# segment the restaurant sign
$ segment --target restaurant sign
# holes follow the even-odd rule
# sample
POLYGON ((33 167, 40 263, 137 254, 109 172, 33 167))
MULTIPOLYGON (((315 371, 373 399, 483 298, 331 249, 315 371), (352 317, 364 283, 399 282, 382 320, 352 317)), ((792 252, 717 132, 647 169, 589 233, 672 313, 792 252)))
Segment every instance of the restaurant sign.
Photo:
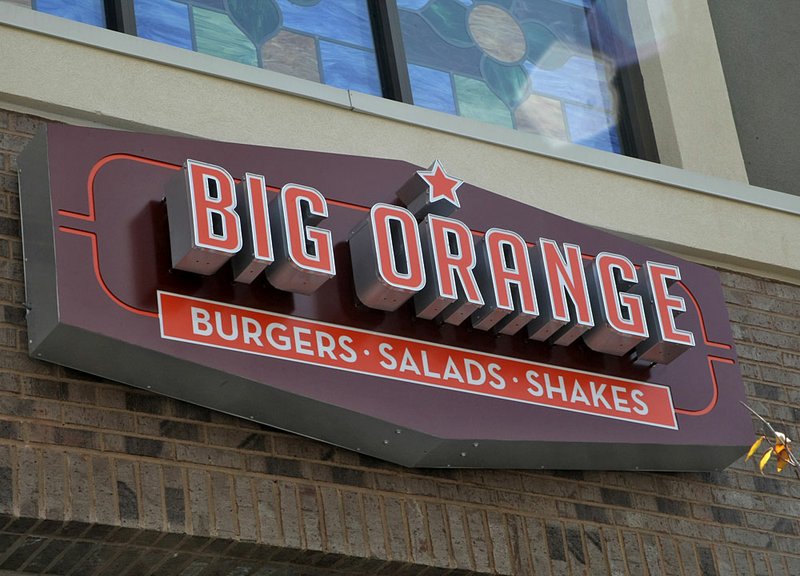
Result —
POLYGON ((646 469, 721 469, 739 456, 752 438, 751 420, 740 403, 744 394, 718 276, 714 271, 545 212, 462 182, 436 159, 427 169, 399 161, 48 125, 21 156, 19 163, 31 355, 409 466, 646 469))

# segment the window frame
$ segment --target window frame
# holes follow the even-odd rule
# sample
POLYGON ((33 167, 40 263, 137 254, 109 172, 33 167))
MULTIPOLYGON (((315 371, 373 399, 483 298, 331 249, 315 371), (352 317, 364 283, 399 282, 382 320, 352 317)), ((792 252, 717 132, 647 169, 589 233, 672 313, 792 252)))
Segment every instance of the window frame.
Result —
MULTIPOLYGON (((399 11, 395 0, 366 0, 371 24, 383 98, 414 105, 413 98, 400 25, 399 11)), ((618 128, 623 155, 657 163, 660 161, 640 67, 637 58, 618 69, 612 84, 619 94, 618 107, 618 128)), ((135 20, 134 0, 104 0, 106 16, 106 28, 138 37, 135 20)), ((590 16, 589 27, 594 46, 606 53, 616 62, 620 61, 620 55, 632 47, 623 45, 623 41, 603 32, 603 25, 590 16)), ((607 14, 616 30, 620 30, 623 38, 633 38, 625 0, 598 0, 604 2, 607 14)))

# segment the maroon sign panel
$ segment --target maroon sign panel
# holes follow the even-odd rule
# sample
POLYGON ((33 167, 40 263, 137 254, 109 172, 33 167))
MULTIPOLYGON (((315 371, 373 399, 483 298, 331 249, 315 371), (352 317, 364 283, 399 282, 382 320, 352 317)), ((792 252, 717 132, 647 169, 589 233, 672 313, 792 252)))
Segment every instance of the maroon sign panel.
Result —
MULTIPOLYGON (((542 211, 464 182, 433 157, 427 168, 399 161, 49 125, 20 157, 20 176, 31 355, 409 466, 690 470, 723 468, 739 456, 750 442, 752 432, 719 279, 715 271, 542 211)), ((535 200, 538 183, 531 182, 530 197, 535 200)))

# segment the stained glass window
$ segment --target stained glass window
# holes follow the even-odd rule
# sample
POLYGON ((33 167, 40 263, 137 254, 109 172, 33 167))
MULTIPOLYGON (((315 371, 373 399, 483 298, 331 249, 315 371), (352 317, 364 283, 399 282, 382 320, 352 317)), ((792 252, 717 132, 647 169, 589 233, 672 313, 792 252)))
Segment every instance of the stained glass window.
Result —
POLYGON ((340 87, 378 95, 382 95, 374 44, 366 0, 134 0, 137 34, 142 37, 238 62, 340 87))
POLYGON ((408 86, 415 105, 612 152, 623 152, 619 125, 625 119, 626 148, 653 146, 645 130, 629 125, 615 85, 630 90, 631 75, 625 71, 625 82, 619 82, 617 63, 635 64, 635 54, 619 55, 634 45, 627 32, 616 30, 619 15, 607 13, 605 0, 378 0, 371 4, 371 0, 120 0, 116 12, 106 18, 104 0, 1 0, 89 24, 114 27, 154 41, 342 88, 409 101, 408 86), (402 35, 406 60, 378 62, 377 54, 390 54, 390 49, 376 51, 376 44, 389 46, 392 34, 402 35), (373 23, 369 8, 384 16, 398 10, 400 27, 373 23), (382 73, 388 87, 384 95, 381 82, 382 73), (615 54, 605 55, 604 46, 615 54))
POLYGON ((614 152, 621 152, 617 121, 617 102, 611 85, 615 67, 594 49, 589 23, 593 2, 588 0, 397 0, 414 104, 614 152))

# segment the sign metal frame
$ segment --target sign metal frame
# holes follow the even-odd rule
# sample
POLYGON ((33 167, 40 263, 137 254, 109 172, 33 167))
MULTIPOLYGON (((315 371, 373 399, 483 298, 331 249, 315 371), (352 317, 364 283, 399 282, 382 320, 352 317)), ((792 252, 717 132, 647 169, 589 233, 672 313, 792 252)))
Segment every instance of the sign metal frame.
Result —
MULTIPOLYGON (((568 347, 470 328, 468 321, 454 325, 416 318, 412 300, 392 311, 370 309, 356 297, 348 240, 367 224, 372 205, 397 203, 397 192, 420 168, 404 162, 81 128, 50 124, 35 138, 19 159, 29 337, 32 356, 338 445, 406 466, 672 470, 714 470, 724 468, 743 453, 752 438, 751 418, 739 403, 745 395, 718 277, 712 270, 556 216, 464 183, 459 189, 461 207, 453 215, 479 235, 495 227, 512 231, 531 243, 546 239, 580 246, 588 257, 607 252, 629 258, 641 271, 653 260, 682 270, 677 287, 688 309, 679 324, 697 337, 697 345, 670 363, 653 364, 591 351, 580 338, 568 347), (409 377, 336 369, 312 358, 308 363, 173 338, 165 338, 158 300, 164 294, 288 318, 366 335, 386 354, 383 368, 393 365, 381 343, 416 342, 426 351, 452 350, 455 358, 498 358, 503 364, 508 396, 530 394, 545 386, 530 375, 527 384, 516 366, 544 366, 563 373, 663 389, 667 389, 674 425, 658 426, 502 397, 485 378, 473 394, 454 385, 439 386, 409 377), (265 174, 271 203, 277 191, 289 184, 317 189, 327 200, 329 216, 314 224, 331 233, 337 272, 310 294, 286 292, 270 286, 263 274, 249 284, 235 282, 230 265, 207 277, 170 268, 170 219, 164 198, 187 158, 223 166, 235 176, 265 174), (490 202, 490 215, 480 208, 490 202)), ((568 383, 574 403, 580 376, 568 383)), ((369 351, 366 345, 356 353, 364 362, 369 351)))

